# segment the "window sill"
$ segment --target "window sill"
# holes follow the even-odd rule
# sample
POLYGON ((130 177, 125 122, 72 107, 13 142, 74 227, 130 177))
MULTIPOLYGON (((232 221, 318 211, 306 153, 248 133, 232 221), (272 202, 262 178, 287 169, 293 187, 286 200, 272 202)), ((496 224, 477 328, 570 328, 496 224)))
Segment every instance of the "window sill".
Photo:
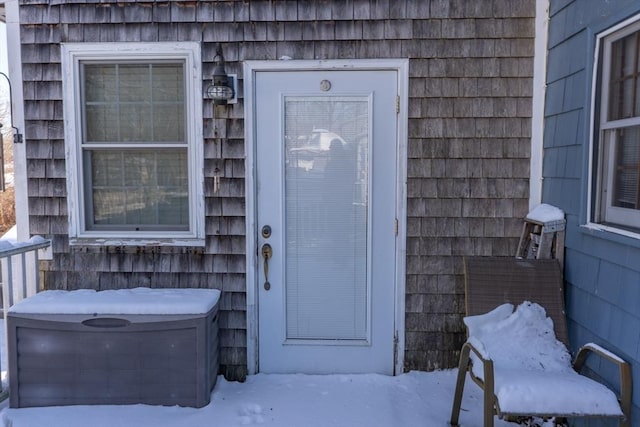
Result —
POLYGON ((114 237, 110 238, 71 238, 69 239, 69 244, 72 246, 124 246, 151 247, 156 247, 160 246, 167 247, 205 247, 205 238, 147 238, 143 237, 137 238, 118 238, 114 237))
POLYGON ((604 224, 592 223, 588 223, 580 226, 583 231, 593 236, 604 238, 618 243, 640 248, 640 231, 633 231, 625 229, 604 224))

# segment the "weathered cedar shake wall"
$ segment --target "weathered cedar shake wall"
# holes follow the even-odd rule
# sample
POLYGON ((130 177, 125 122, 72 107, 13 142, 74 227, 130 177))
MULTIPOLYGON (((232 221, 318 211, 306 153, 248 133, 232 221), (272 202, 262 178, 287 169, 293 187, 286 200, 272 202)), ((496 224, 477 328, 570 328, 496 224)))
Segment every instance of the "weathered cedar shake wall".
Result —
POLYGON ((211 73, 216 41, 222 43, 229 72, 242 73, 241 60, 276 59, 284 55, 297 59, 410 57, 408 172, 408 213, 405 369, 435 369, 455 366, 463 337, 461 318, 463 303, 462 255, 514 255, 523 215, 527 214, 535 0, 451 1, 403 0, 128 2, 101 2, 21 0, 20 5, 31 233, 53 237, 54 261, 43 263, 46 288, 114 288, 138 286, 199 286, 223 289, 221 319, 222 372, 230 378, 242 378, 246 372, 244 180, 243 102, 229 108, 214 120, 210 101, 204 101, 206 213, 206 250, 126 247, 69 247, 67 233, 67 212, 61 90, 60 42, 90 42, 190 40, 202 42, 205 84, 211 73), (213 172, 217 166, 224 171, 221 193, 212 192, 213 172))
MULTIPOLYGON (((635 426, 640 422, 640 343, 640 313, 637 308, 640 298, 640 242, 610 233, 584 230, 580 225, 586 221, 587 206, 586 191, 590 182, 588 175, 588 154, 591 129, 590 118, 595 40, 598 33, 635 14, 640 13, 640 3, 636 0, 612 1, 551 1, 548 48, 547 99, 545 109, 544 174, 543 201, 560 207, 565 211, 567 220, 565 269, 567 312, 570 341, 574 350, 588 342, 602 343, 631 363, 634 387, 632 418, 635 426)), ((605 381, 614 383, 618 381, 616 372, 604 365, 588 365, 605 381)), ((618 425, 613 423, 590 421, 587 425, 618 425)))

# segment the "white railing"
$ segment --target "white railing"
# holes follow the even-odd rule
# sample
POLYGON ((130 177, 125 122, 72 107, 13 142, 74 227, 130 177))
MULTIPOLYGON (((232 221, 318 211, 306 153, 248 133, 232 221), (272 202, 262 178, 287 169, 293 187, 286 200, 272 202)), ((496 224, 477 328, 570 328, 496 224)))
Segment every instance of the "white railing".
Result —
POLYGON ((29 296, 35 295, 38 291, 39 275, 39 258, 38 251, 46 248, 50 246, 51 240, 45 239, 39 236, 34 236, 29 241, 23 242, 16 242, 8 240, 0 240, 0 266, 2 273, 2 304, 5 315, 12 305, 29 296))

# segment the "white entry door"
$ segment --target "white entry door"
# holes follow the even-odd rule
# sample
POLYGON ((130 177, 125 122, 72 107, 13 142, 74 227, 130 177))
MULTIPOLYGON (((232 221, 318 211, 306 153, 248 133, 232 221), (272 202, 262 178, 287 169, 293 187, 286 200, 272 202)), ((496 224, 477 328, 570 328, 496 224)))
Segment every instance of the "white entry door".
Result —
POLYGON ((394 333, 396 234, 396 177, 398 72, 394 70, 372 71, 323 71, 262 71, 255 74, 256 178, 256 195, 258 259, 258 360, 260 373, 394 373, 394 333))

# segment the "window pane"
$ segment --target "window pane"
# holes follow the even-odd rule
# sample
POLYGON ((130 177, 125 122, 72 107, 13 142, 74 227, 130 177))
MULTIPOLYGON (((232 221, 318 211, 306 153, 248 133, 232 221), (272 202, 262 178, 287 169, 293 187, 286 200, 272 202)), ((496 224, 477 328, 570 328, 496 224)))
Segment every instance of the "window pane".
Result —
POLYGON ((158 204, 158 223, 162 225, 183 224, 188 224, 188 218, 189 214, 188 209, 188 195, 186 192, 165 190, 165 191, 161 196, 163 202, 158 204))
POLYGON ((640 32, 636 32, 612 43, 611 50, 611 74, 609 108, 609 120, 615 120, 632 117, 640 115, 640 107, 638 97, 639 68, 638 47, 640 32))
POLYGON ((153 111, 153 126, 155 134, 154 141, 181 141, 185 140, 184 117, 184 108, 180 105, 161 105, 155 104, 153 111))
POLYGON ((92 178, 94 186, 101 187, 117 187, 122 185, 122 179, 124 170, 123 159, 121 153, 108 152, 104 152, 99 155, 95 155, 93 158, 93 174, 92 178))
POLYGON ((140 188, 131 188, 126 191, 126 202, 127 210, 125 218, 126 218, 126 224, 138 225, 145 224, 151 224, 158 223, 156 216, 154 215, 155 211, 152 200, 157 198, 157 191, 151 187, 144 187, 140 188))
POLYGON ((184 101, 184 84, 183 69, 172 64, 154 64, 152 78, 153 78, 152 85, 153 95, 155 101, 169 101, 173 102, 180 101, 184 101))
POLYGON ((306 97, 290 96, 285 99, 285 139, 286 161, 285 175, 286 267, 286 299, 287 339, 367 339, 367 302, 368 287, 367 272, 368 246, 369 102, 368 97, 306 97), (333 265, 331 269, 325 268, 327 264, 333 265))
POLYGON ((148 187, 155 186, 157 175, 155 158, 156 154, 152 152, 136 152, 132 155, 128 155, 123 158, 124 168, 124 178, 123 176, 124 185, 128 187, 134 188, 138 186, 148 187))
POLYGON ((86 141, 99 141, 101 142, 114 141, 119 141, 118 128, 118 115, 116 106, 101 104, 99 105, 87 105, 85 112, 86 114, 86 141))
POLYGON ((151 67, 147 64, 142 65, 118 65, 119 91, 119 98, 120 102, 148 102, 151 98, 151 67))
POLYGON ((83 64, 84 85, 83 97, 86 143, 161 142, 186 143, 185 128, 184 67, 183 63, 162 63, 121 64, 83 64))
MULTIPOLYGON (((93 194, 93 199, 94 225, 124 224, 126 220, 125 209, 122 208, 125 206, 125 192, 115 187, 105 189, 96 189, 93 194)), ((92 227, 87 227, 91 229, 92 227)))
POLYGON ((169 225, 171 229, 186 230, 189 224, 188 181, 187 149, 161 149, 144 151, 140 150, 125 150, 120 152, 108 150, 86 150, 84 158, 85 170, 91 170, 91 177, 85 189, 85 197, 89 204, 87 219, 89 229, 108 228, 115 225, 134 230, 151 230, 165 228, 169 225))
POLYGON ((188 182, 187 169, 187 163, 181 159, 176 159, 175 153, 164 150, 156 153, 157 166, 161 172, 157 174, 158 178, 158 185, 165 187, 186 187, 188 182))
POLYGON ((635 126, 618 131, 616 154, 615 175, 614 179, 615 185, 614 196, 612 202, 613 206, 632 209, 639 209, 638 188, 640 165, 640 126, 635 126))
POLYGON ((86 99, 87 102, 108 101, 114 102, 117 98, 117 89, 116 66, 114 65, 93 65, 89 64, 84 67, 86 99))
POLYGON ((146 105, 121 105, 119 117, 120 129, 120 142, 126 142, 130 141, 134 142, 153 141, 151 117, 151 109, 147 103, 146 105))

